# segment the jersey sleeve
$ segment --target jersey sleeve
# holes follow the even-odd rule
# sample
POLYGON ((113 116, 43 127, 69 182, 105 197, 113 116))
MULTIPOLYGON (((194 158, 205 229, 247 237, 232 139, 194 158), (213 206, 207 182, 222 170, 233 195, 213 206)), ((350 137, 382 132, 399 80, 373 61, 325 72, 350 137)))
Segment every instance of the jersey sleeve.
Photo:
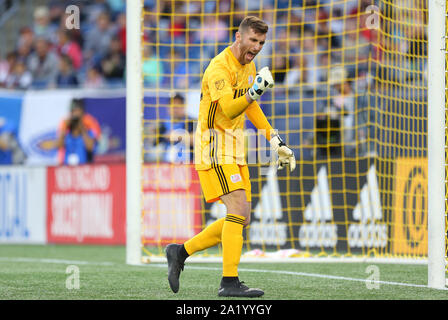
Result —
POLYGON ((231 83, 231 78, 229 70, 222 64, 217 64, 208 70, 208 84, 211 100, 212 101, 217 101, 222 97, 226 95, 233 94, 231 83))
POLYGON ((264 113, 261 108, 257 102, 258 101, 253 101, 248 107, 246 110, 246 115, 248 118, 254 125, 258 130, 262 130, 267 140, 270 140, 273 132, 273 128, 272 127, 268 121, 264 113))

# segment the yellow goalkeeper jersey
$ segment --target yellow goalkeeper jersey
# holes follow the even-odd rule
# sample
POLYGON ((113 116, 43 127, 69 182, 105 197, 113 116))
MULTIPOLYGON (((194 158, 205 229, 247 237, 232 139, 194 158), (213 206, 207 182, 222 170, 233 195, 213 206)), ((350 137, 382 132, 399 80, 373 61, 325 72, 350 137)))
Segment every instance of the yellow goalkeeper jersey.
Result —
POLYGON ((245 112, 238 116, 232 120, 225 115, 221 106, 218 100, 225 95, 232 94, 234 99, 244 95, 252 85, 256 75, 256 68, 254 62, 245 65, 241 65, 230 50, 229 46, 211 61, 204 73, 202 81, 200 106, 198 119, 198 123, 195 135, 195 145, 194 147, 195 157, 194 161, 196 170, 205 170, 216 167, 218 165, 235 163, 241 165, 246 165, 244 146, 244 133, 245 112))

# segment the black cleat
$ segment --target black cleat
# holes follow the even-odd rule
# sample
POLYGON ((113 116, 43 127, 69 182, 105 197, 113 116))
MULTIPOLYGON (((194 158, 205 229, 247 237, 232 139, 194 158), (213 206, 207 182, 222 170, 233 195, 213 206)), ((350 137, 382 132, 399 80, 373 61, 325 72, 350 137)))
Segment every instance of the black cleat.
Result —
POLYGON ((184 268, 184 261, 180 258, 178 253, 179 249, 182 245, 178 244, 169 244, 165 249, 168 266, 168 279, 171 290, 175 293, 177 293, 179 289, 179 281, 180 273, 184 268))
POLYGON ((259 297, 263 295, 264 293, 261 289, 251 288, 248 287, 238 280, 235 280, 235 281, 227 284, 222 282, 218 291, 218 296, 227 297, 259 297))

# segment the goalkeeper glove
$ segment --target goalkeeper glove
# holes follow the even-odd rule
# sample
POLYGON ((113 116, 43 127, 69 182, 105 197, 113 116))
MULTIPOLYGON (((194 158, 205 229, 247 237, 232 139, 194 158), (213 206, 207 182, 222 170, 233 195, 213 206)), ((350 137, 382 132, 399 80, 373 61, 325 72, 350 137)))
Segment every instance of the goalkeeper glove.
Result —
POLYGON ((277 162, 278 166, 278 170, 282 170, 285 166, 289 164, 290 169, 291 173, 295 168, 296 166, 296 162, 294 154, 292 150, 282 141, 278 135, 276 135, 271 138, 270 142, 272 150, 278 155, 278 160, 277 162))
POLYGON ((265 92, 267 88, 272 88, 274 85, 274 81, 271 72, 270 72, 268 67, 263 67, 256 75, 255 80, 253 85, 248 91, 249 96, 252 100, 256 100, 265 92))

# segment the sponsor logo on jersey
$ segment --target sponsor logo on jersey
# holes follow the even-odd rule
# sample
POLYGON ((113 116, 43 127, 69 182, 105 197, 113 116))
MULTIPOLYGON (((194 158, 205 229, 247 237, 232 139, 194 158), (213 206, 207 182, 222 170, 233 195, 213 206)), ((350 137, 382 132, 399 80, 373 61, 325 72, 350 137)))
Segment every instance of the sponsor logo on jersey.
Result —
POLYGON ((242 180, 241 175, 239 174, 235 174, 230 176, 230 180, 234 183, 236 183, 242 180))
POLYGON ((224 79, 222 79, 215 82, 215 88, 218 90, 222 90, 224 87, 225 83, 224 79))

